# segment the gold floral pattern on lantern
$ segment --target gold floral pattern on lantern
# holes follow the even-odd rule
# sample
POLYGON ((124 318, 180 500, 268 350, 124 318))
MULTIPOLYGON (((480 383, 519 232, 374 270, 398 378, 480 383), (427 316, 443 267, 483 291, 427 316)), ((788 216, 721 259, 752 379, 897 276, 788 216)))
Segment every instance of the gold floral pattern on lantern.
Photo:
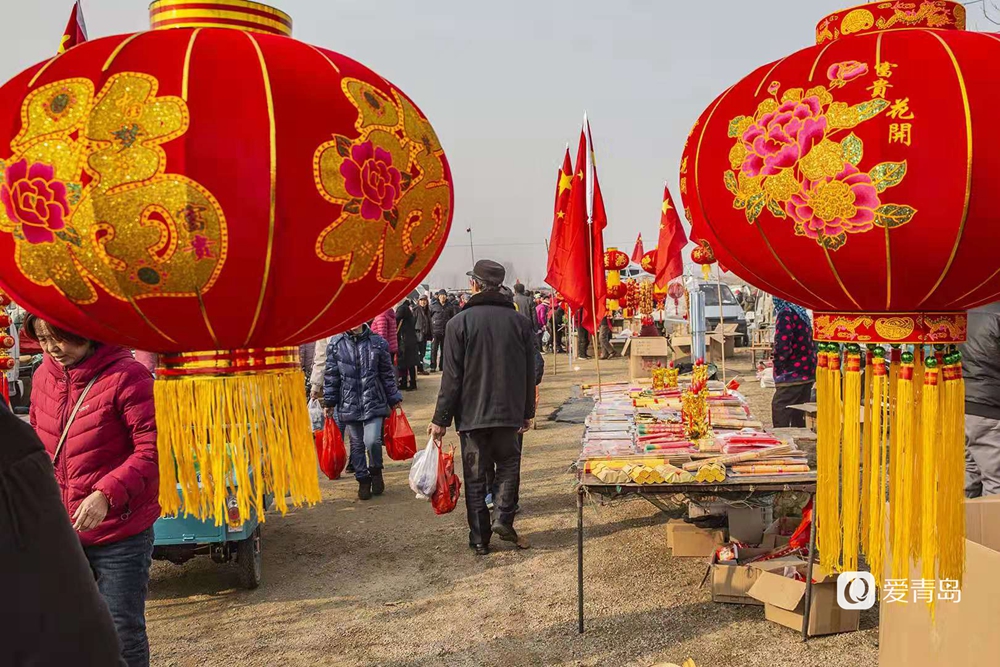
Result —
POLYGON ((366 278, 377 264, 376 279, 382 282, 414 278, 426 267, 438 246, 450 216, 451 188, 445 177, 443 150, 436 135, 428 122, 405 97, 393 90, 391 98, 368 83, 349 78, 343 80, 342 87, 347 98, 358 110, 357 129, 360 135, 354 139, 339 134, 318 148, 314 158, 314 175, 320 195, 341 207, 340 216, 319 235, 316 245, 317 254, 323 261, 344 261, 343 278, 349 283, 366 278))
POLYGON ((885 99, 872 99, 852 106, 835 100, 831 89, 843 88, 869 75, 869 65, 859 61, 843 61, 828 67, 829 88, 818 86, 807 90, 792 88, 779 95, 780 87, 775 81, 769 88, 772 97, 759 103, 754 116, 738 116, 729 122, 729 137, 736 140, 728 156, 732 169, 724 172, 724 183, 734 197, 733 206, 744 211, 748 222, 756 224, 765 212, 775 219, 791 219, 795 235, 811 238, 828 250, 837 250, 846 243, 848 234, 863 233, 878 227, 893 228, 908 223, 917 212, 912 206, 884 202, 881 195, 889 188, 900 184, 906 176, 907 162, 884 162, 863 170, 864 143, 854 132, 843 133, 882 114, 891 104, 885 99))
POLYGON ((0 164, 0 232, 12 234, 16 244, 15 260, 21 272, 37 285, 50 285, 75 303, 92 303, 98 299, 96 287, 120 300, 135 300, 155 296, 193 296, 210 290, 226 259, 228 240, 224 213, 212 194, 188 177, 166 173, 166 155, 161 145, 186 134, 190 119, 186 103, 179 97, 157 95, 159 81, 147 74, 127 72, 112 75, 96 95, 92 81, 82 78, 62 80, 41 87, 26 97, 21 110, 21 129, 11 143, 11 157, 0 164))

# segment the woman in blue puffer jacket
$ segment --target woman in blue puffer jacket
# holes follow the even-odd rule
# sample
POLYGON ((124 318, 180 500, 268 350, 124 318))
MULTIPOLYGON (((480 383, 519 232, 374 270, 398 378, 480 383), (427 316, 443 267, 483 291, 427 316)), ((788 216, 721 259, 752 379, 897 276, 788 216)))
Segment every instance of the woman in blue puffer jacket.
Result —
POLYGON ((335 412, 350 442, 350 459, 359 485, 358 498, 365 501, 384 492, 382 441, 383 422, 393 408, 402 402, 387 341, 373 332, 366 324, 331 338, 328 345, 324 381, 324 401, 329 413, 335 412))

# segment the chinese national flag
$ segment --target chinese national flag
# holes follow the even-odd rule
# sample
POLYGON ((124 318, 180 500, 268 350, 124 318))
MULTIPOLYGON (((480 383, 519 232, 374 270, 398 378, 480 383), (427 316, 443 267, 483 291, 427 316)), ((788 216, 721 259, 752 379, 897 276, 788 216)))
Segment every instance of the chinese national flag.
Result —
POLYGON ((603 270, 603 230, 606 225, 606 218, 603 201, 592 160, 592 154, 588 149, 588 127, 581 134, 569 203, 564 241, 564 251, 560 258, 563 283, 558 289, 574 310, 581 311, 581 325, 593 334, 596 329, 595 322, 603 318, 606 308, 606 281, 603 270), (588 224, 588 197, 592 197, 591 224, 588 224))
POLYGON ((631 261, 637 264, 641 263, 642 258, 645 254, 644 247, 642 240, 641 233, 639 233, 638 237, 631 256, 631 261))
POLYGON ((557 171, 557 185, 555 197, 554 216, 548 252, 546 283, 553 287, 556 291, 560 291, 563 283, 562 270, 563 263, 561 259, 566 253, 565 234, 567 227, 567 215, 571 193, 574 182, 574 173, 568 146, 564 158, 563 166, 557 171))
POLYGON ((656 256, 656 273, 655 286, 665 288, 669 282, 683 273, 683 261, 682 250, 688 242, 684 230, 667 186, 665 185, 664 190, 658 242, 656 256))
POLYGON ((87 41, 87 33, 81 5, 79 0, 76 0, 69 20, 60 43, 58 53, 63 53, 69 49, 83 42, 87 41))

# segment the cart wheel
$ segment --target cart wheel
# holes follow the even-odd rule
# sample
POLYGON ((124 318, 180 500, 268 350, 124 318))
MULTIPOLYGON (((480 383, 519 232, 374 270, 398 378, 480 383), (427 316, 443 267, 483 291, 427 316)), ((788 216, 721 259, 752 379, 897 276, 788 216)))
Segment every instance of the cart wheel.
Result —
POLYGON ((248 589, 255 589, 260 585, 262 577, 261 532, 259 524, 250 537, 237 543, 237 562, 242 585, 248 589))

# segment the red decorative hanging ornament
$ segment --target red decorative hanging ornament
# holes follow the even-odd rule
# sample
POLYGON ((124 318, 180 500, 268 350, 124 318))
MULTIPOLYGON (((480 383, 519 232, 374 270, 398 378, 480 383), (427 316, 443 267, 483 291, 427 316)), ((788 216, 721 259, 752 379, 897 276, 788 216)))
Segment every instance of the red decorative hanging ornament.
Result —
POLYGON ((655 275, 656 271, 657 255, 656 256, 657 250, 654 248, 643 255, 640 262, 641 268, 648 274, 655 275))
POLYGON ((624 269, 628 266, 630 261, 628 255, 614 247, 608 247, 604 254, 604 269, 607 271, 616 271, 624 269))
POLYGON ((703 279, 708 280, 710 276, 710 269, 712 264, 716 262, 716 256, 708 242, 703 239, 698 241, 698 245, 691 251, 691 258, 694 263, 698 264, 702 267, 703 279))
POLYGON ((962 515, 963 419, 961 359, 952 347, 966 338, 966 310, 1000 299, 1000 241, 991 187, 1000 177, 1000 137, 990 123, 972 121, 990 117, 1000 101, 1000 71, 981 64, 1000 60, 1000 41, 993 35, 965 31, 965 7, 949 0, 925 0, 912 3, 870 3, 826 17, 817 27, 817 45, 762 67, 716 98, 689 135, 681 165, 681 189, 694 232, 728 269, 762 290, 814 310, 814 338, 822 342, 817 373, 819 412, 817 528, 824 567, 856 570, 860 542, 878 582, 882 576, 886 492, 890 500, 891 577, 907 578, 910 556, 922 563, 924 578, 961 579, 964 520, 962 515), (866 365, 865 430, 860 429, 861 344, 867 344, 872 363, 866 365), (914 345, 886 361, 884 345, 914 345), (939 344, 941 355, 924 356, 924 344, 939 344), (893 413, 884 413, 888 395, 895 395, 893 413), (893 457, 886 457, 886 433, 891 433, 893 457))
POLYGON ((0 399, 9 406, 10 400, 9 380, 6 374, 16 368, 16 360, 11 351, 15 346, 15 340, 10 332, 11 320, 5 309, 12 303, 10 298, 0 289, 0 399))
POLYGON ((164 514, 187 513, 221 522, 226 513, 227 488, 236 488, 242 517, 253 507, 263 519, 263 494, 273 491, 277 508, 319 501, 316 465, 296 346, 347 329, 376 315, 417 287, 441 251, 452 220, 453 197, 450 172, 440 142, 424 115, 397 87, 350 58, 291 39, 291 17, 279 10, 244 0, 155 1, 150 7, 152 31, 86 41, 22 73, 0 88, 0 283, 19 303, 54 324, 92 339, 162 353, 156 386, 161 503, 164 514))
POLYGON ((675 315, 679 315, 679 301, 687 293, 682 282, 676 281, 671 283, 668 287, 667 295, 672 299, 675 305, 675 315))

